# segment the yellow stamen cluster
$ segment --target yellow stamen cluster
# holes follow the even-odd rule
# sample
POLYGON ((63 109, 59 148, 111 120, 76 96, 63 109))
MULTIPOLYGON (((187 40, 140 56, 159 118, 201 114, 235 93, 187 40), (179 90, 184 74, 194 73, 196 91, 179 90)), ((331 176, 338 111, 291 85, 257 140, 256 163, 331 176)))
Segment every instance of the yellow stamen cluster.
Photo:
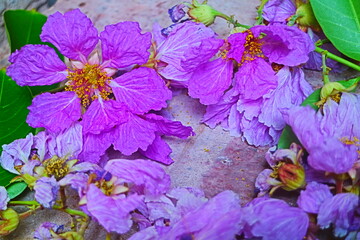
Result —
POLYGON ((68 78, 69 80, 68 84, 65 89, 67 91, 74 91, 81 100, 83 106, 86 107, 90 104, 90 102, 96 99, 99 94, 102 99, 107 100, 109 99, 109 95, 112 93, 111 88, 107 85, 110 83, 111 77, 108 77, 105 71, 103 71, 98 65, 94 65, 86 64, 83 69, 77 69, 73 72, 69 72, 68 78))
POLYGON ((45 168, 45 171, 48 176, 53 176, 58 180, 62 178, 68 173, 69 169, 69 168, 66 164, 66 159, 62 158, 60 158, 57 156, 53 156, 52 158, 45 160, 43 164, 45 168))
POLYGON ((104 194, 108 196, 112 195, 112 193, 114 189, 114 184, 112 182, 106 181, 102 179, 102 180, 96 182, 95 184, 104 194))
POLYGON ((257 57, 264 58, 266 58, 265 57, 262 52, 261 47, 263 43, 259 41, 259 39, 255 37, 251 31, 250 30, 246 30, 245 33, 247 33, 245 45, 244 44, 245 49, 240 63, 241 66, 244 62, 252 61, 256 59, 257 57))
MULTIPOLYGON (((351 139, 347 137, 343 137, 339 140, 346 145, 353 145, 357 147, 359 148, 357 149, 360 149, 360 140, 356 137, 352 137, 351 139)), ((357 151, 359 159, 360 157, 360 150, 358 150, 357 151)))

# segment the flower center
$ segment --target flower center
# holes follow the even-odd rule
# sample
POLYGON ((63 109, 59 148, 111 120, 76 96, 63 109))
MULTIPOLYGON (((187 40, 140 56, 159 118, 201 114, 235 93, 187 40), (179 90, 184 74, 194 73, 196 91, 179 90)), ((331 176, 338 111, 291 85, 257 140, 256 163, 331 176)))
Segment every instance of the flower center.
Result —
POLYGON ((77 69, 74 71, 69 73, 68 77, 69 81, 65 89, 67 91, 74 91, 81 100, 83 106, 86 107, 90 104, 90 102, 96 99, 100 96, 103 100, 108 100, 110 95, 112 91, 109 85, 111 78, 107 76, 106 72, 101 69, 97 64, 94 65, 86 64, 83 69, 77 69))
POLYGON ((259 38, 256 38, 250 30, 246 30, 245 32, 247 33, 245 45, 244 44, 245 49, 241 60, 240 65, 246 62, 255 60, 257 57, 264 58, 266 58, 265 57, 262 52, 261 45, 262 47, 263 43, 259 41, 259 38))
POLYGON ((45 168, 45 171, 47 175, 54 176, 56 180, 58 180, 62 178, 68 173, 69 169, 69 168, 66 164, 66 159, 62 158, 59 158, 58 156, 54 156, 49 159, 45 160, 43 164, 45 168))

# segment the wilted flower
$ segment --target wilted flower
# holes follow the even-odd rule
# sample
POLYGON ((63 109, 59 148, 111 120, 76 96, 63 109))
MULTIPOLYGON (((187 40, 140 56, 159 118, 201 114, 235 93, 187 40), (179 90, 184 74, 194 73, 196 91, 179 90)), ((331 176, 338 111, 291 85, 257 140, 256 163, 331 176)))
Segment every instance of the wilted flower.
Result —
POLYGON ((47 240, 55 238, 54 234, 55 235, 61 231, 64 227, 63 225, 59 225, 51 222, 44 222, 35 230, 34 235, 34 239, 45 240, 47 240))
POLYGON ((311 213, 317 214, 319 211, 320 207, 325 200, 332 198, 333 195, 331 194, 329 186, 315 182, 309 182, 311 183, 307 184, 306 189, 301 191, 299 197, 297 201, 298 206, 306 212, 311 213))

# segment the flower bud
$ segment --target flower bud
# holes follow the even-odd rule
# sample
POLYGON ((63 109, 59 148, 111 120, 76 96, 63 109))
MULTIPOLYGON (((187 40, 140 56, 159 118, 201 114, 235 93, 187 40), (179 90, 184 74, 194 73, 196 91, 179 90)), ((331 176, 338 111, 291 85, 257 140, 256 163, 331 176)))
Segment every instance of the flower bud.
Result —
POLYGON ((19 217, 16 211, 15 212, 12 208, 8 208, 8 209, 4 211, 0 211, 0 236, 4 236, 9 234, 14 231, 17 227, 19 223, 19 217))
POLYGON ((304 168, 300 165, 286 163, 279 167, 278 172, 279 177, 281 182, 282 182, 282 188, 285 190, 290 191, 295 190, 304 186, 305 184, 305 173, 304 168))
POLYGON ((188 15, 197 22, 201 22, 205 25, 208 26, 214 23, 216 17, 221 15, 220 13, 211 7, 212 6, 207 5, 207 1, 205 1, 201 4, 200 4, 195 0, 193 0, 193 1, 188 11, 188 15))
POLYGON ((299 16, 296 21, 300 26, 309 27, 313 29, 315 31, 319 31, 321 30, 320 26, 315 17, 311 6, 310 3, 304 3, 297 7, 296 15, 299 16))

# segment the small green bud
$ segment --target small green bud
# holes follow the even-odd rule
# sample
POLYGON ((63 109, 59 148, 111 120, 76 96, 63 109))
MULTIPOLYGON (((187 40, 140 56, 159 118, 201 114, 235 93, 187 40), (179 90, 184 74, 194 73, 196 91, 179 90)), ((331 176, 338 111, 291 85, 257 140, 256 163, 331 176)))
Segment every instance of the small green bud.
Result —
POLYGON ((19 223, 19 217, 16 211, 15 211, 11 208, 9 208, 3 211, 0 211, 0 236, 4 236, 9 234, 14 231, 17 227, 19 223))
POLYGON ((278 170, 279 177, 281 182, 282 182, 282 188, 285 190, 290 191, 295 190, 301 188, 305 185, 305 173, 304 168, 300 165, 285 163, 278 170))
POLYGON ((294 14, 298 16, 298 17, 296 21, 300 26, 309 27, 316 31, 320 31, 321 29, 319 24, 315 17, 311 6, 310 3, 304 3, 299 6, 298 7, 296 13, 294 14))
POLYGON ((205 1, 201 4, 199 3, 195 0, 193 0, 193 1, 190 7, 189 6, 188 14, 191 18, 197 22, 201 22, 205 25, 208 26, 214 23, 216 17, 221 15, 221 13, 220 13, 211 7, 212 6, 207 5, 207 1, 205 1))

